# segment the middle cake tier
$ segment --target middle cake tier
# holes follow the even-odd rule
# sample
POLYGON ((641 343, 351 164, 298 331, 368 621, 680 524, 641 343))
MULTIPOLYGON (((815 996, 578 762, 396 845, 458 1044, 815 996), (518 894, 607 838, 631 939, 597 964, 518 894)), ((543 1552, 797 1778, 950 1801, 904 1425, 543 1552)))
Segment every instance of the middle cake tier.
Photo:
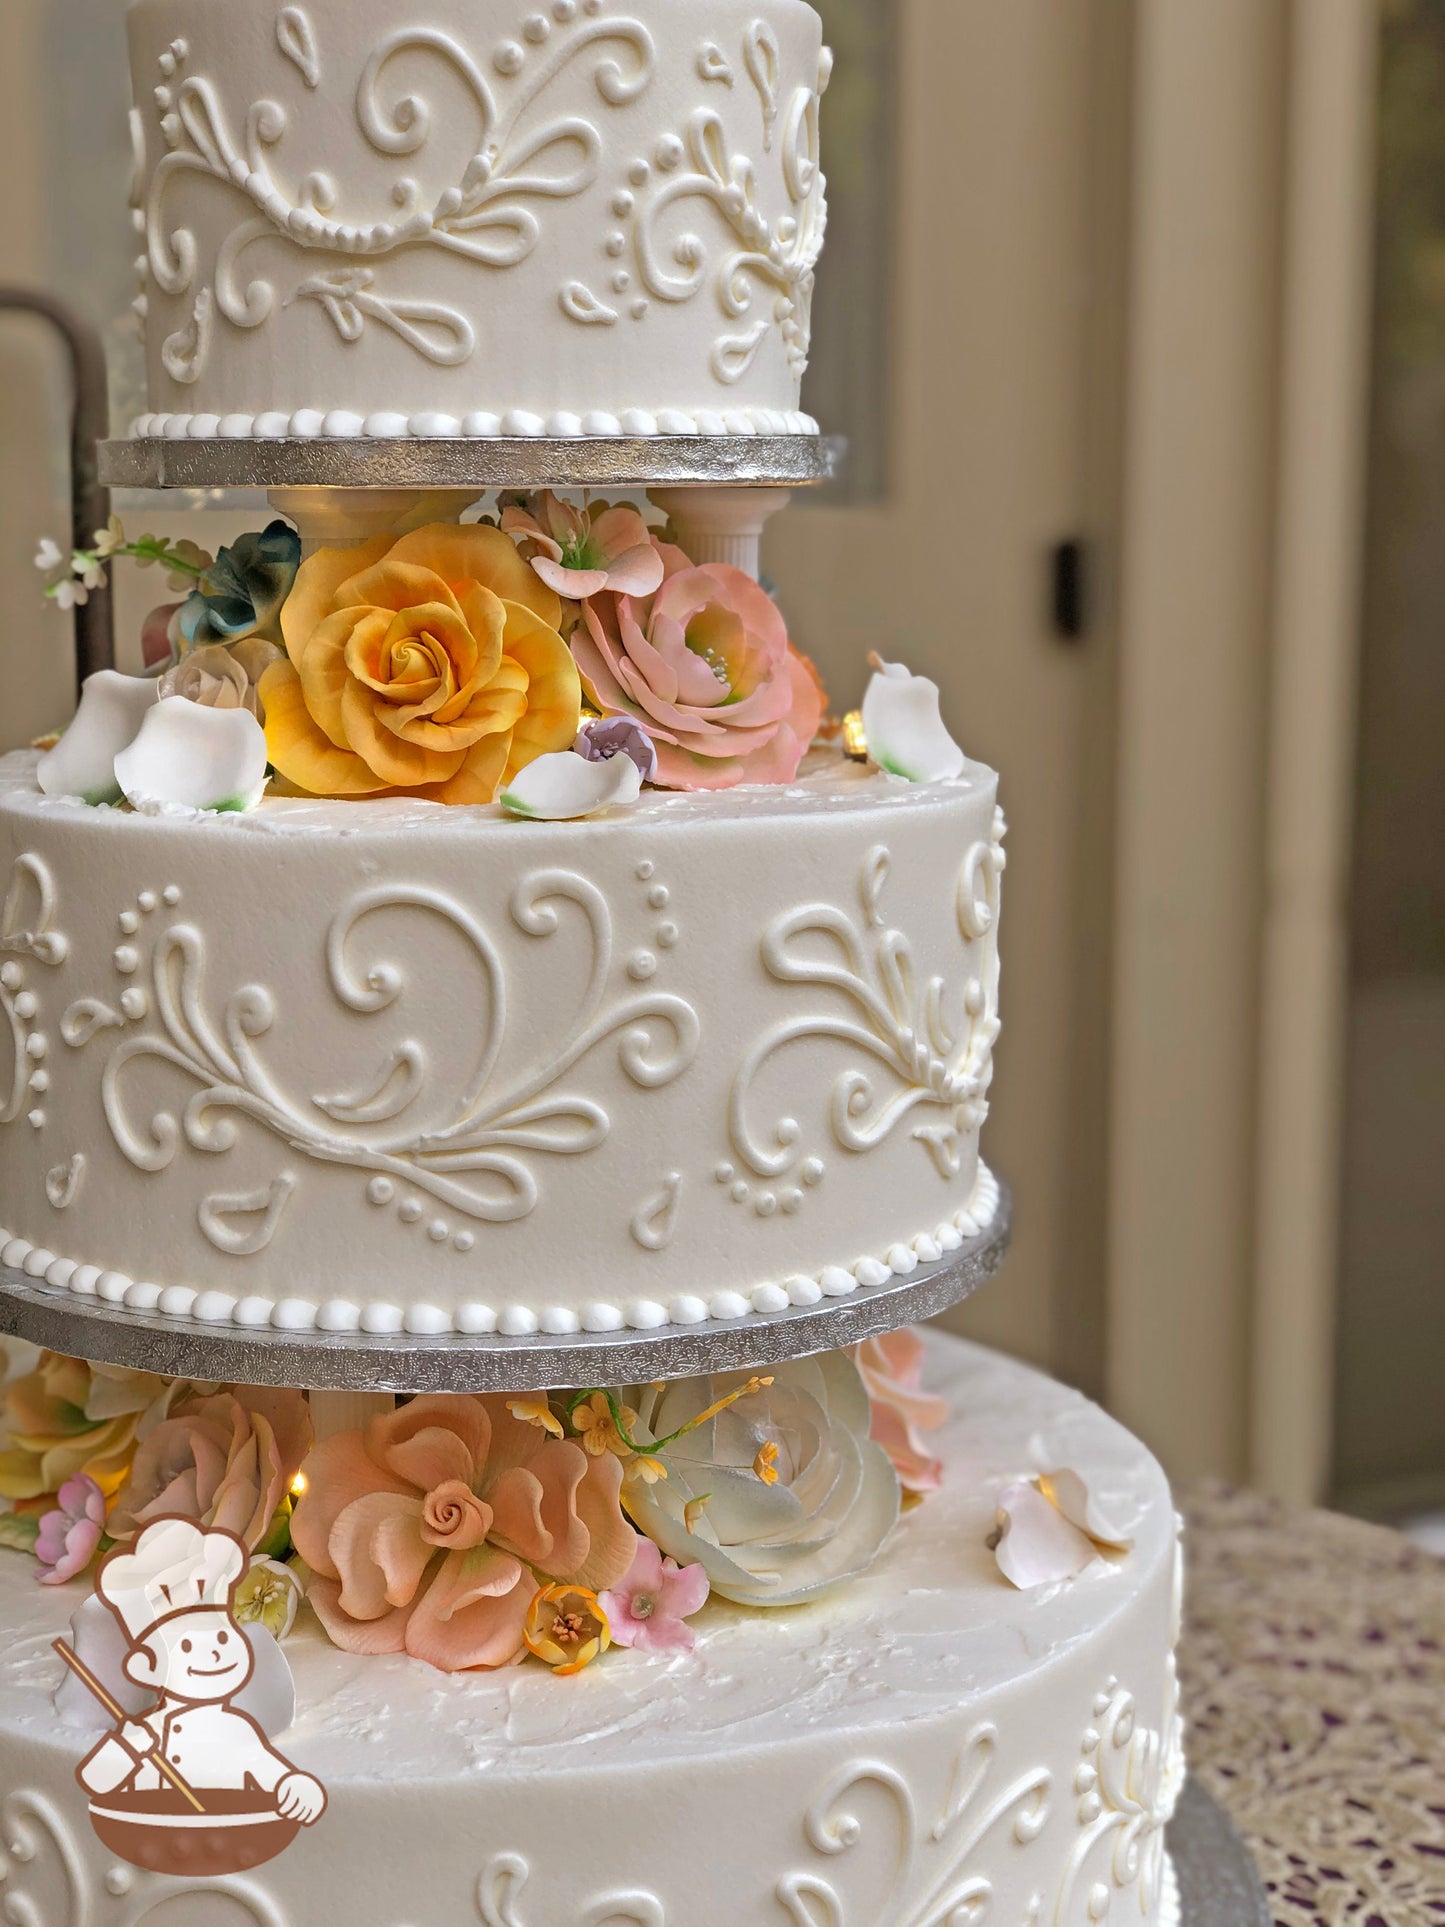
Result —
POLYGON ((247 815, 152 817, 42 797, 28 752, 0 761, 0 893, 9 890, 0 1053, 0 1100, 13 1096, 0 1171, 0 1259, 80 1295, 211 1323, 327 1332, 560 1334, 703 1324, 880 1286, 986 1228, 999 1194, 977 1153, 999 1027, 997 935, 1003 828, 994 773, 970 763, 956 780, 916 788, 819 753, 793 786, 649 797, 622 819, 524 824, 489 808, 272 799, 247 815))

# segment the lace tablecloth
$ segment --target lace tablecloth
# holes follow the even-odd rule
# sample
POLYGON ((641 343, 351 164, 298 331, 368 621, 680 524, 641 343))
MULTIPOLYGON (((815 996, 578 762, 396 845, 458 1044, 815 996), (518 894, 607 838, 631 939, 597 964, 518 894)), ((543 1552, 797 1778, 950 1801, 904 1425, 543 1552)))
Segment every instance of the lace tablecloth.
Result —
POLYGON ((1445 1562, 1411 1546, 1399 1535, 1330 1514, 1295 1510, 1254 1494, 1204 1486, 1183 1499, 1189 1525, 1188 1612, 1181 1672, 1191 1768, 1234 1820, 1255 1855, 1278 1927, 1441 1927, 1445 1920, 1445 1562))

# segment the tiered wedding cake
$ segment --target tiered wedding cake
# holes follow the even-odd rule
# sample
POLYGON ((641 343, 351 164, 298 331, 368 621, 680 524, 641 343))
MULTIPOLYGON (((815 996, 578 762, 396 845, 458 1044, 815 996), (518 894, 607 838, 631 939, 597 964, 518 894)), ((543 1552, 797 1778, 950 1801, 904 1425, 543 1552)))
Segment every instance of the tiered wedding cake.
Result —
MULTIPOLYGON (((84 556, 41 552, 62 603, 123 557, 163 564, 180 598, 147 624, 148 677, 96 677, 60 741, 0 761, 0 1311, 11 1329, 82 1331, 100 1364, 12 1350, 0 1435, 0 1914, 36 1927, 926 1927, 1167 1921, 1174 1903, 1163 1833, 1182 1780, 1173 1662, 1180 1594, 1176 1523, 1165 1479, 1140 1445, 1078 1396, 972 1345, 891 1329, 1006 1235, 1006 1200, 978 1153, 997 1040, 1003 824, 995 776, 954 747, 932 685, 879 661, 862 710, 839 724, 757 573, 744 493, 674 487, 664 505, 502 493, 459 524, 435 499, 320 495, 217 556, 109 529, 84 556), (255 1654, 254 1716, 328 1806, 286 1849, 239 1851, 172 1701, 157 1767, 106 1574, 175 1517, 242 1541, 229 1607, 255 1654), (402 1401, 258 1389, 212 1361, 302 1358, 289 1383, 354 1384, 337 1356, 384 1357, 374 1386, 491 1385, 402 1401), (137 1776, 97 1795, 91 1749, 113 1727, 137 1776), (119 1729, 50 1650, 63 1636, 130 1723, 119 1729), (611 1345, 628 1368, 599 1383, 567 1366, 611 1345)), ((152 412, 134 426, 140 443, 320 444, 533 441, 565 473, 570 449, 609 438, 645 484, 653 448, 691 437, 700 481, 722 438, 815 435, 797 408, 825 205, 817 129, 831 61, 801 0, 132 0, 138 205, 152 412)))

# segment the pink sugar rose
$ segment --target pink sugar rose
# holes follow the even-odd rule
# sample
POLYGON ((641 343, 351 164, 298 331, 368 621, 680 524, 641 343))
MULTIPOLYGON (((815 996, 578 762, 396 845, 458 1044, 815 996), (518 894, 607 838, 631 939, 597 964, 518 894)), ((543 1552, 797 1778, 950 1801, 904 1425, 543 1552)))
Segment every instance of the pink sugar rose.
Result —
POLYGON ((232 1532, 253 1550, 263 1541, 313 1439, 309 1410, 302 1392, 239 1386, 230 1391, 188 1399, 151 1431, 138 1448, 127 1482, 116 1498, 108 1529, 112 1538, 134 1539, 151 1518, 174 1514, 232 1532))
POLYGON ((871 1438, 886 1451, 905 1491, 922 1495, 938 1490, 942 1480, 942 1461, 931 1455, 921 1434, 945 1424, 951 1411, 946 1399, 922 1391, 923 1344, 917 1330, 906 1328, 863 1342, 853 1354, 872 1403, 871 1438))
POLYGON ((87 1568, 97 1549, 104 1530, 106 1513, 104 1494, 94 1479, 79 1473, 65 1482, 59 1490, 57 1508, 42 1515, 34 1551, 40 1567, 39 1583, 59 1586, 80 1575, 87 1568))
POLYGON ((681 1567, 647 1538, 638 1538, 635 1558, 624 1579, 615 1588, 603 1592, 599 1602, 608 1620, 614 1645, 652 1652, 691 1652, 695 1646, 695 1633, 684 1622, 701 1609, 709 1597, 710 1585, 706 1570, 700 1563, 681 1567))
POLYGON ((620 594, 651 595, 662 583, 665 565, 640 512, 628 506, 608 507, 601 504, 580 509, 545 490, 519 506, 514 503, 504 507, 501 518, 502 531, 518 539, 521 551, 543 583, 564 599, 579 601, 607 590, 620 594))
POLYGON ((335 1645, 357 1654, 405 1652, 446 1672, 506 1666, 523 1656, 526 1616, 541 1584, 557 1580, 594 1591, 620 1581, 632 1562, 636 1537, 620 1510, 622 1461, 610 1453, 593 1459, 581 1446, 513 1416, 502 1397, 427 1396, 373 1419, 364 1431, 336 1435, 319 1445, 305 1466, 307 1487, 292 1520, 293 1543, 314 1574, 307 1596, 335 1645))
POLYGON ((571 643, 588 698, 604 715, 630 716, 644 727, 658 750, 657 784, 678 790, 722 790, 746 783, 785 783, 793 780, 821 722, 825 701, 817 672, 790 643, 780 610, 759 584, 741 570, 721 563, 694 567, 678 548, 658 545, 667 573, 655 596, 600 593, 587 600, 571 643))

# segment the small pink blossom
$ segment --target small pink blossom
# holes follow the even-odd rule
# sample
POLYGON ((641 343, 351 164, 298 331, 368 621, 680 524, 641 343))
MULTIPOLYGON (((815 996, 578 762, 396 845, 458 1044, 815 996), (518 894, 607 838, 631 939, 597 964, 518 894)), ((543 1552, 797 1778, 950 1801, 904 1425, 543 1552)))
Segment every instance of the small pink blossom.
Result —
POLYGON ((41 1584, 61 1586, 86 1570, 97 1549, 104 1530, 106 1512, 104 1494, 94 1479, 79 1473, 60 1486, 57 1508, 42 1516, 34 1550, 41 1569, 37 1575, 41 1584))
POLYGON ((632 1567, 617 1587, 602 1593, 599 1600, 609 1623, 614 1645, 655 1652, 691 1652, 695 1645, 695 1633, 684 1622, 699 1611, 709 1598, 710 1586, 706 1570, 700 1563, 681 1568, 671 1557, 665 1558, 653 1540, 639 1538, 632 1567))
POLYGON ((502 509, 501 528, 519 541, 520 549, 540 579, 559 596, 577 603, 602 592, 649 597, 662 585, 665 564, 640 513, 632 507, 596 505, 579 509, 548 490, 527 499, 525 506, 511 505, 502 509))

